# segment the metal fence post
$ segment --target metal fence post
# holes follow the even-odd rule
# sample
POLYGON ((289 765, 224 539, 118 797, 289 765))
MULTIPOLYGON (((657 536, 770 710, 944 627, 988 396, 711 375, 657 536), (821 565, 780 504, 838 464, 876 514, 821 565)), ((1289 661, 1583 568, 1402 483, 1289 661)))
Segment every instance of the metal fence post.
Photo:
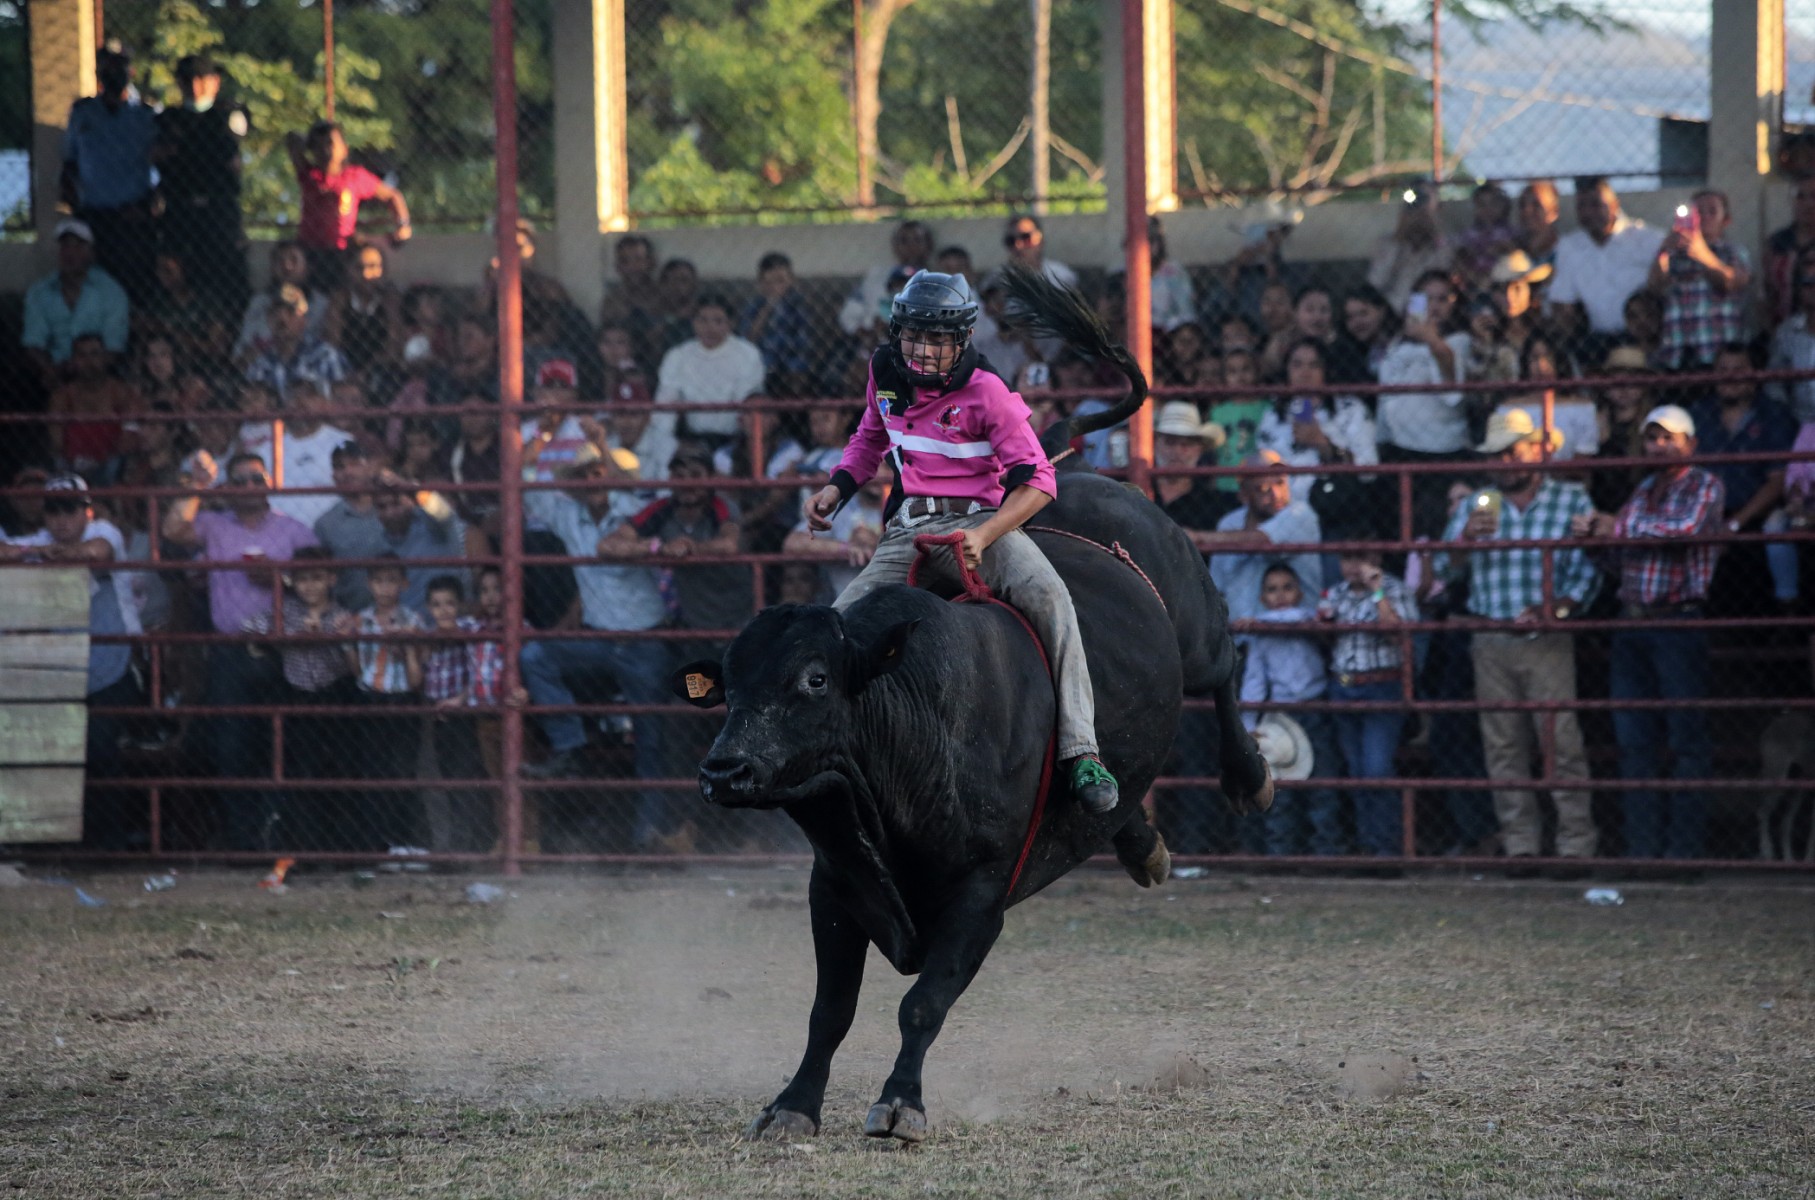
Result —
POLYGON ((519 413, 522 405, 522 342, 521 263, 518 237, 516 96, 513 0, 491 0, 493 93, 496 134, 496 249, 498 257, 496 296, 498 330, 500 483, 502 580, 504 600, 501 772, 502 818, 502 871, 508 878, 521 875, 523 801, 520 776, 524 714, 514 698, 519 687, 524 606, 522 472, 519 413))

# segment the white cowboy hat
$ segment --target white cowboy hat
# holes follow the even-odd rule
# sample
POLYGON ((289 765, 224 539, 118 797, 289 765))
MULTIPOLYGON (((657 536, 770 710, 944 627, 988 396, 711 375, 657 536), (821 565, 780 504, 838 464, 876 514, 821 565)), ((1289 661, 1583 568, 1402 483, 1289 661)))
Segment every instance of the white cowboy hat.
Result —
MULTIPOLYGON (((1536 427, 1530 415, 1521 408, 1503 408, 1490 415, 1483 442, 1475 448, 1481 455, 1498 455, 1517 443, 1543 437, 1544 433, 1536 427)), ((1554 452, 1562 446, 1564 438, 1561 432, 1552 428, 1549 432, 1550 451, 1554 452)))
POLYGON ((1188 401, 1171 401, 1162 405, 1154 426, 1154 434, 1195 438, 1203 441, 1212 448, 1220 448, 1227 440, 1226 430, 1219 423, 1201 421, 1195 404, 1188 401))
POLYGON ((1303 726, 1290 717, 1280 713, 1268 713, 1260 718, 1253 733, 1258 750, 1271 767, 1275 780, 1303 780, 1310 777, 1314 763, 1312 744, 1303 726))

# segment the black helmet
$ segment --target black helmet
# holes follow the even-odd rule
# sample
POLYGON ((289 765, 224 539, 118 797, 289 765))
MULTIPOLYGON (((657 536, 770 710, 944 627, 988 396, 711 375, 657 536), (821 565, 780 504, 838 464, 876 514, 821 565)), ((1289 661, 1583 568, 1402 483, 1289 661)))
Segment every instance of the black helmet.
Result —
POLYGON ((903 332, 910 330, 954 334, 960 358, 968 346, 971 333, 979 317, 980 305, 968 281, 961 275, 921 271, 912 276, 892 301, 888 333, 891 345, 902 367, 917 385, 949 388, 952 371, 937 375, 927 375, 916 371, 901 346, 903 332))

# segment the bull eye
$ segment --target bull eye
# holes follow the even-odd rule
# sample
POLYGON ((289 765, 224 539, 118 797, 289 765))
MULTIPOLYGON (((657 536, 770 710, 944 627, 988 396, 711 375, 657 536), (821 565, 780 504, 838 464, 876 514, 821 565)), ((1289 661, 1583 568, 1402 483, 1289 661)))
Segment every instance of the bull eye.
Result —
POLYGON ((820 693, 825 690, 827 682, 827 675, 821 671, 812 671, 803 678, 803 690, 809 693, 820 693))

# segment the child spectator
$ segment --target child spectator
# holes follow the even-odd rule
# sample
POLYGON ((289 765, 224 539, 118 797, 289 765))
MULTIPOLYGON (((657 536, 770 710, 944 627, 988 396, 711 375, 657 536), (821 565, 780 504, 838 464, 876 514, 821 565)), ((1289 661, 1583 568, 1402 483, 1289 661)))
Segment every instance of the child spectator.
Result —
POLYGON ((1511 223, 1513 205, 1505 190, 1496 183, 1482 183, 1472 193, 1472 222, 1456 239, 1454 269, 1465 292, 1471 292, 1485 283, 1495 264, 1501 256, 1517 247, 1518 235, 1511 223))
MULTIPOLYGON (((477 719, 469 711, 475 702, 475 647, 496 644, 449 640, 430 643, 423 656, 422 697, 439 709, 432 726, 433 749, 439 778, 464 781, 485 777, 486 771, 476 731, 477 719)), ((428 806, 429 845, 436 851, 479 851, 492 843, 492 807, 486 790, 452 789, 445 792, 445 803, 428 806)), ((461 614, 466 595, 459 577, 441 574, 427 585, 427 608, 430 627, 440 633, 477 633, 483 628, 477 619, 461 614)))
MULTIPOLYGON (((413 717, 386 716, 385 709, 415 704, 424 677, 420 647, 396 640, 395 635, 424 630, 423 618, 400 602, 408 579, 396 555, 380 555, 381 564, 369 570, 367 581, 373 604, 357 614, 353 629, 359 638, 345 649, 349 664, 356 673, 360 702, 375 709, 372 715, 358 721, 359 742, 353 759, 364 766, 368 777, 384 780, 406 779, 415 775, 419 726, 413 717)), ((370 794, 363 815, 384 846, 414 845, 416 821, 406 791, 386 790, 370 794)))
POLYGON ((344 254, 356 233, 360 205, 367 200, 377 200, 390 206, 395 224, 390 238, 396 246, 408 241, 412 232, 408 207, 402 194, 367 169, 348 162, 348 149, 340 125, 330 121, 317 121, 305 135, 288 133, 285 144, 301 191, 301 210, 297 238, 308 259, 312 287, 327 294, 338 287, 343 276, 344 254))
MULTIPOLYGON (((1240 695, 1244 726, 1252 733, 1261 715, 1247 708, 1258 703, 1295 703, 1322 699, 1328 688, 1323 652, 1313 639, 1298 633, 1283 632, 1251 635, 1240 695)), ((1264 852, 1271 855, 1340 854, 1345 852, 1339 797, 1327 786, 1280 791, 1271 809, 1260 818, 1264 852)), ((1260 621, 1285 625, 1315 620, 1317 612, 1306 605, 1299 577, 1290 565, 1280 562, 1268 567, 1262 579, 1260 621)), ((1332 715, 1319 711, 1298 711, 1289 715, 1303 727, 1312 747, 1311 780, 1340 777, 1332 715)))
MULTIPOLYGON (((281 662, 284 703, 303 708, 348 705, 357 701, 349 666, 342 645, 309 636, 351 633, 355 617, 334 601, 336 574, 330 552, 316 545, 296 549, 290 563, 279 625, 268 608, 247 617, 242 627, 245 632, 270 638, 281 662)), ((299 779, 327 778, 345 774, 346 739, 353 731, 353 724, 340 717, 293 715, 285 722, 284 769, 287 777, 299 779)), ((311 850, 347 849, 352 844, 344 827, 346 795, 310 789, 290 796, 279 817, 284 827, 280 844, 311 850)))
MULTIPOLYGON (((1378 551, 1347 551, 1338 556, 1342 583, 1326 592, 1317 614, 1340 625, 1370 623, 1385 627, 1419 619, 1416 605, 1404 581, 1383 571, 1378 551)), ((1343 632, 1335 637, 1329 698, 1340 701, 1390 701, 1402 699, 1400 639, 1392 635, 1368 632, 1343 632)), ((1406 714, 1395 710, 1332 713, 1335 736, 1352 779, 1390 778, 1406 714)), ((1402 851, 1402 815, 1398 796, 1388 789, 1352 789, 1358 846, 1364 854, 1395 856, 1402 851)))
POLYGON ((763 255, 758 268, 757 294, 748 301, 737 324, 738 335, 758 347, 766 372, 766 391, 772 397, 806 396, 814 358, 814 338, 804 302, 798 290, 790 259, 784 254, 773 252, 763 255))

